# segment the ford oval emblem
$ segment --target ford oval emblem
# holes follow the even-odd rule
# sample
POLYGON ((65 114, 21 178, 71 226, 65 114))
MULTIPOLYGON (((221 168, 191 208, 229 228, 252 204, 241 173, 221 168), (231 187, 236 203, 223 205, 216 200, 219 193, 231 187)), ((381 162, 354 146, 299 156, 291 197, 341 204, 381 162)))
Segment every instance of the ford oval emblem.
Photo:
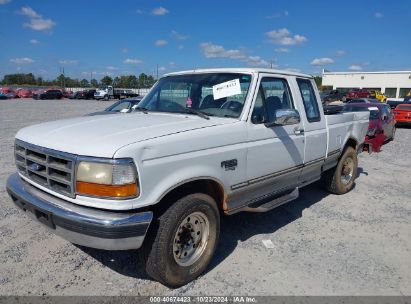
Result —
POLYGON ((33 171, 39 171, 44 167, 36 163, 32 163, 34 164, 29 165, 29 169, 33 171))

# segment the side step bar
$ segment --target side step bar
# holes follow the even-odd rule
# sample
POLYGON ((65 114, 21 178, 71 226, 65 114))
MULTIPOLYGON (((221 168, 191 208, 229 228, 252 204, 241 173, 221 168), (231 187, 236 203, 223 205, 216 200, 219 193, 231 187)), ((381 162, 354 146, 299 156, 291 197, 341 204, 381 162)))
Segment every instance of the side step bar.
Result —
POLYGON ((298 198, 299 196, 299 191, 298 187, 294 189, 286 192, 279 196, 279 195, 265 197, 242 208, 241 211, 252 212, 266 212, 271 210, 279 206, 289 202, 298 198))

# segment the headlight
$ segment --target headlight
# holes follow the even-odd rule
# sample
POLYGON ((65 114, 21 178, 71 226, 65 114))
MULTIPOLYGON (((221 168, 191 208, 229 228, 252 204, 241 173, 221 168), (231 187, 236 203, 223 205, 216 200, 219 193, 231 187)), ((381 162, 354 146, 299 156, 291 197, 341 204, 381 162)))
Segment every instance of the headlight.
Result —
POLYGON ((367 135, 371 137, 374 136, 375 136, 376 130, 376 128, 368 130, 367 135))
POLYGON ((138 196, 139 192, 138 182, 136 170, 134 165, 131 161, 123 163, 108 163, 84 161, 80 161, 77 166, 76 183, 76 193, 82 195, 111 198, 129 198, 138 196))

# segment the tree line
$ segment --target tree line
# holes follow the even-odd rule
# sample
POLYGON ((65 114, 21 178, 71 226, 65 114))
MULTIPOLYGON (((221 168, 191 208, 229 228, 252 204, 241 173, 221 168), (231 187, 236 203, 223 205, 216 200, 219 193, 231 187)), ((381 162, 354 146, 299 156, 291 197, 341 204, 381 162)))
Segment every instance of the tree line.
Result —
POLYGON ((113 78, 109 76, 105 76, 99 81, 95 79, 87 80, 89 79, 74 79, 61 74, 55 80, 46 80, 39 76, 36 77, 33 73, 23 74, 25 73, 19 73, 15 74, 10 74, 4 75, 3 79, 1 82, 2 85, 10 86, 14 85, 21 86, 47 86, 68 87, 97 88, 97 87, 110 85, 121 88, 150 88, 156 81, 153 76, 141 73, 138 77, 134 75, 118 76, 113 78))

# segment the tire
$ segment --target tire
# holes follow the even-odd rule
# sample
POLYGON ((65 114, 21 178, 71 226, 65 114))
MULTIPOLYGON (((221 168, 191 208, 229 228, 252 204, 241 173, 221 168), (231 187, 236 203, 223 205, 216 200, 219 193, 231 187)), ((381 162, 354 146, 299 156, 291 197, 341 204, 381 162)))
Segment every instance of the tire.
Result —
POLYGON ((347 147, 338 162, 337 166, 331 169, 324 173, 323 180, 326 188, 329 192, 340 195, 349 192, 354 186, 357 175, 358 163, 357 154, 354 148, 350 147, 347 147))
POLYGON ((392 130, 391 142, 392 141, 393 141, 395 137, 396 130, 396 126, 394 126, 392 130))
POLYGON ((142 248, 139 251, 139 255, 145 265, 145 269, 148 275, 154 279, 169 287, 175 288, 189 283, 203 273, 213 256, 219 239, 220 221, 219 211, 216 204, 215 200, 206 194, 198 193, 188 195, 178 200, 172 205, 158 218, 152 222, 152 226, 142 248), (188 246, 182 249, 180 243, 184 243, 188 246))
POLYGON ((105 95, 103 99, 106 101, 110 100, 109 99, 109 96, 107 95, 105 95))
POLYGON ((343 96, 342 98, 342 102, 346 103, 347 101, 347 100, 346 96, 343 96))

